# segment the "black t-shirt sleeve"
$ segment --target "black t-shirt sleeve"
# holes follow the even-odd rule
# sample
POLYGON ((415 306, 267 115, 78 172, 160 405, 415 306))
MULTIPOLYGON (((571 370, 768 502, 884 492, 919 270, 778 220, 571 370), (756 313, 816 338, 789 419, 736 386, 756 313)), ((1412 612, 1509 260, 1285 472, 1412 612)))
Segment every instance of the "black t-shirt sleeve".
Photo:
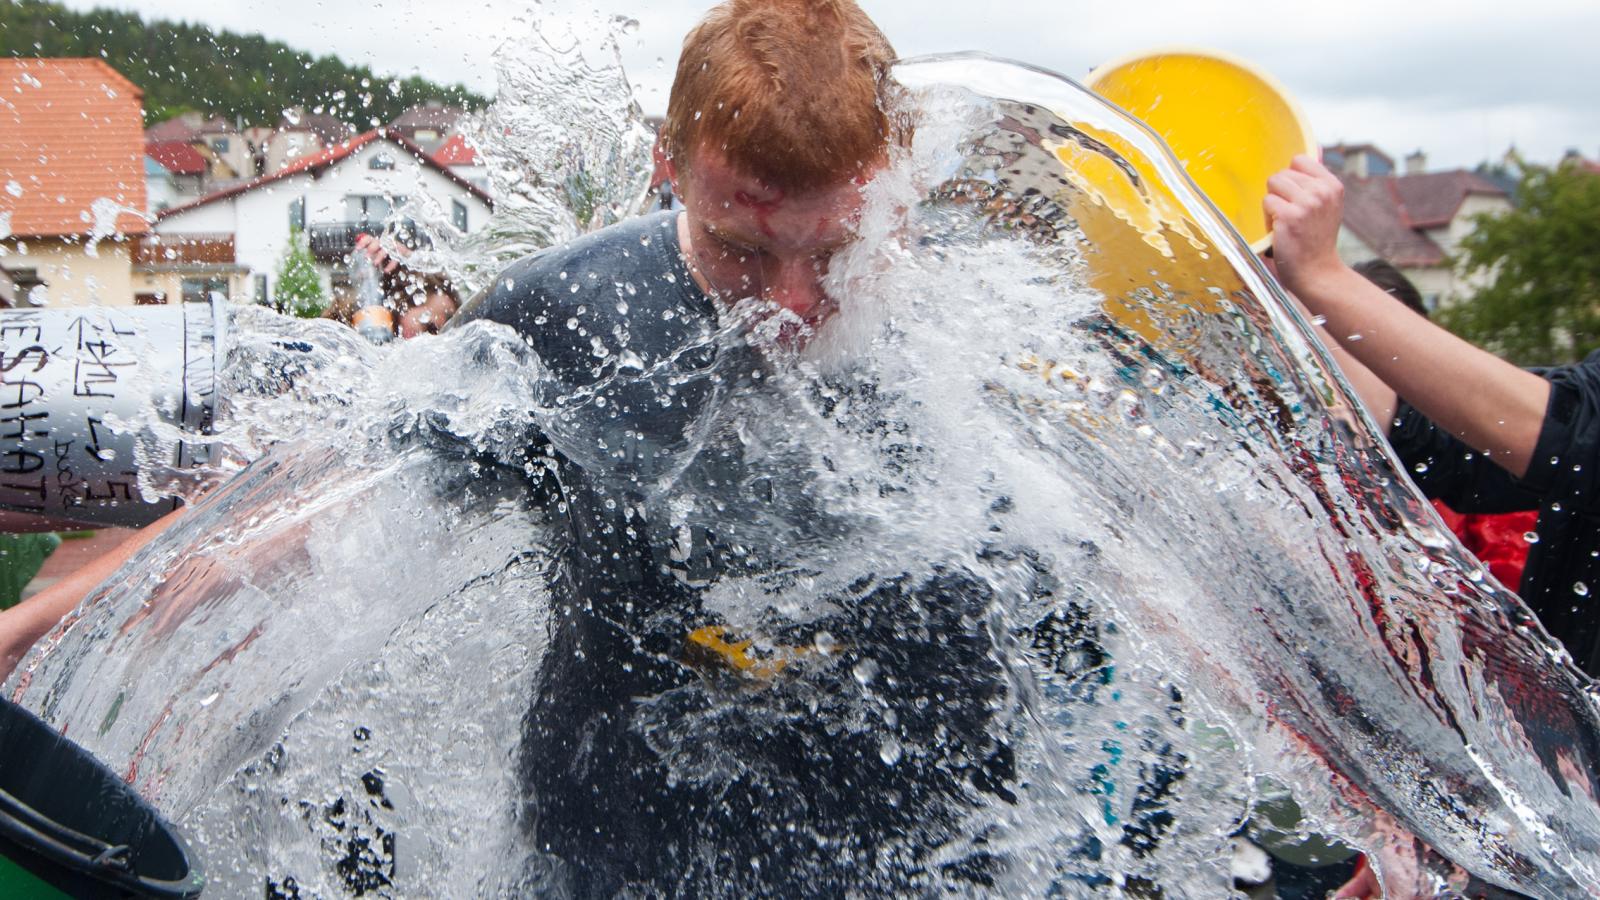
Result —
POLYGON ((1551 393, 1544 422, 1523 484, 1550 502, 1557 502, 1570 511, 1592 514, 1600 513, 1600 351, 1577 364, 1553 369, 1544 374, 1551 384, 1551 393))
POLYGON ((500 274, 494 283, 462 307, 451 323, 452 329, 480 319, 506 324, 516 330, 534 351, 542 365, 568 389, 592 383, 599 375, 589 329, 577 327, 577 317, 584 312, 564 288, 571 283, 566 275, 564 254, 556 249, 535 254, 515 263, 500 274))
POLYGON ((1438 426, 1402 399, 1388 439, 1409 475, 1428 498, 1441 500, 1459 513, 1498 513, 1539 508, 1540 495, 1487 457, 1438 426))

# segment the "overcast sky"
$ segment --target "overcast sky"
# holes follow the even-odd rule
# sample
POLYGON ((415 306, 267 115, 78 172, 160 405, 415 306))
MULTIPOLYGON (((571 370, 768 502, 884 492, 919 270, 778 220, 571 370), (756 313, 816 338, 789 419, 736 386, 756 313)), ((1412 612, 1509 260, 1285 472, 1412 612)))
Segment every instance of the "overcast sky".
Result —
MULTIPOLYGON (((1592 158, 1600 155, 1600 8, 1598 0, 1460 0, 1344 0, 1338 3, 1166 0, 955 2, 948 0, 861 0, 903 55, 978 49, 1080 76, 1101 60, 1157 46, 1179 43, 1216 47, 1246 57, 1280 78, 1305 109, 1320 141, 1374 142, 1397 157, 1418 148, 1428 153, 1431 167, 1469 165, 1500 154, 1513 143, 1530 159, 1550 162, 1572 147, 1592 158)), ((153 18, 181 19, 242 32, 256 32, 317 54, 331 53, 382 72, 461 82, 489 95, 495 90, 491 55, 502 42, 530 33, 530 17, 570 15, 595 8, 639 20, 640 27, 623 41, 624 59, 646 112, 661 112, 682 35, 712 3, 702 0, 447 0, 111 0, 66 0, 70 7, 116 6, 153 18)))

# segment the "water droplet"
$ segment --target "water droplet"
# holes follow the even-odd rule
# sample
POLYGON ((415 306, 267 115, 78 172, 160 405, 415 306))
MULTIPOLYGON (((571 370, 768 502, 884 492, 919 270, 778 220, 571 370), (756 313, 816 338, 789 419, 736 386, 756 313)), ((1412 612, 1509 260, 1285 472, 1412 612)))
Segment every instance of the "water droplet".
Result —
POLYGON ((879 672, 879 666, 873 659, 864 659, 853 666, 852 673, 859 684, 865 686, 871 683, 879 672))
POLYGON ((1327 317, 1322 315, 1316 315, 1311 319, 1311 323, 1316 326, 1324 326, 1327 322, 1327 317))
POLYGON ((879 755, 884 764, 890 766, 896 765, 903 755, 903 747, 899 741, 892 737, 888 737, 881 742, 879 755))
POLYGON ((579 320, 575 317, 567 319, 566 326, 569 330, 576 330, 579 325, 579 320))
POLYGON ((1523 537, 1526 542, 1530 544, 1534 544, 1538 543, 1540 539, 1538 534, 1532 530, 1524 534, 1523 537))
POLYGON ((1589 592, 1587 585, 1583 581, 1574 582, 1572 590, 1577 596, 1587 596, 1589 592))
POLYGON ((1430 470, 1427 462, 1419 462, 1413 466, 1414 473, 1423 474, 1430 470))

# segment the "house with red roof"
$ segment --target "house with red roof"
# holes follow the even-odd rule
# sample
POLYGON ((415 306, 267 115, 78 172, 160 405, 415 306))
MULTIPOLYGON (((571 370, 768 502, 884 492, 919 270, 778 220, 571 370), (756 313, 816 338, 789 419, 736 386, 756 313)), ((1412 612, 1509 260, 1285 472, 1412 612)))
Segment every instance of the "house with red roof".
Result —
POLYGON ((195 112, 186 112, 145 129, 146 144, 186 144, 200 154, 208 165, 204 177, 207 183, 234 181, 254 176, 257 172, 255 149, 240 131, 226 119, 219 116, 208 116, 195 112))
POLYGON ((453 135, 431 153, 434 161, 450 170, 465 180, 486 191, 490 190, 490 181, 486 166, 474 147, 463 134, 458 133, 453 135))
POLYGON ((148 232, 141 91, 101 59, 11 59, 0 59, 0 262, 21 301, 57 305, 130 305, 134 300, 132 247, 148 232))
POLYGON ((251 274, 246 295, 219 282, 207 290, 227 290, 234 301, 271 303, 278 269, 289 249, 292 229, 305 232, 327 289, 334 295, 348 286, 348 259, 359 233, 374 234, 411 216, 465 233, 485 226, 494 206, 489 194, 441 164, 408 138, 377 128, 291 162, 275 171, 162 211, 154 227, 162 242, 193 244, 226 235, 239 265, 251 274))
POLYGON ((146 177, 147 211, 150 215, 199 197, 204 191, 209 167, 208 160, 194 146, 182 141, 157 141, 146 143, 144 164, 146 177))
POLYGON ((1414 282, 1430 310, 1453 302, 1470 293, 1476 285, 1467 282, 1455 271, 1453 260, 1461 240, 1474 230, 1479 215, 1495 215, 1511 209, 1511 200, 1502 187, 1469 170, 1425 171, 1425 158, 1419 153, 1406 157, 1406 174, 1395 174, 1392 160, 1370 145, 1337 145, 1324 149, 1324 161, 1339 175, 1345 187, 1344 220, 1339 239, 1339 256, 1351 265, 1378 257, 1387 260, 1414 282))

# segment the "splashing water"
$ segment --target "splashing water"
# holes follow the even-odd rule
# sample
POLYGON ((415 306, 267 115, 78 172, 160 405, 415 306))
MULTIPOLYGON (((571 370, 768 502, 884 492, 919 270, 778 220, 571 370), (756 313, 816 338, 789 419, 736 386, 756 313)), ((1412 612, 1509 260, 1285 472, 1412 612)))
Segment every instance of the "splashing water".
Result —
MULTIPOLYGON (((903 63, 897 71, 917 138, 870 187, 859 240, 832 265, 829 286, 843 310, 802 352, 767 346, 769 378, 757 389, 724 391, 714 415, 663 463, 634 471, 643 528, 674 534, 715 527, 738 561, 699 590, 757 674, 687 686, 638 705, 633 723, 676 784, 751 790, 767 815, 724 828, 708 818, 674 888, 706 895, 828 886, 842 863, 859 893, 925 890, 1216 897, 1229 888, 1225 849, 1258 795, 1257 775, 1289 785, 1313 826, 1377 851, 1392 895, 1434 894, 1453 877, 1441 856, 1480 879, 1541 897, 1600 891, 1597 722, 1592 689, 1507 591, 1486 577, 1415 494, 1283 296, 1147 132, 1069 81, 1019 65, 968 56, 903 63), (795 848, 852 816, 898 823, 864 857, 849 845, 754 859, 748 846, 795 848), (712 458, 739 457, 748 480, 722 485, 712 458), (1407 831, 1436 853, 1406 860, 1407 831), (967 781, 933 801, 918 792, 967 781)), ((529 488, 586 417, 614 418, 622 391, 682 388, 673 372, 624 363, 583 397, 563 396, 520 340, 485 324, 380 351, 338 326, 237 312, 209 493, 117 575, 18 670, 13 694, 124 773, 192 838, 219 893, 537 893, 561 878, 523 833, 518 757, 529 700, 543 670, 564 506, 529 488)), ((533 247, 584 228, 531 197, 514 218, 533 247)), ((509 137, 562 124, 502 108, 488 118, 509 137)), ((633 182, 620 177, 597 189, 625 209, 633 182)), ((784 322, 746 304, 760 336, 784 322)), ((748 330, 734 314, 719 342, 748 330)), ((529 61, 534 83, 559 71, 529 61)), ((568 74, 593 89, 594 69, 568 74)))

